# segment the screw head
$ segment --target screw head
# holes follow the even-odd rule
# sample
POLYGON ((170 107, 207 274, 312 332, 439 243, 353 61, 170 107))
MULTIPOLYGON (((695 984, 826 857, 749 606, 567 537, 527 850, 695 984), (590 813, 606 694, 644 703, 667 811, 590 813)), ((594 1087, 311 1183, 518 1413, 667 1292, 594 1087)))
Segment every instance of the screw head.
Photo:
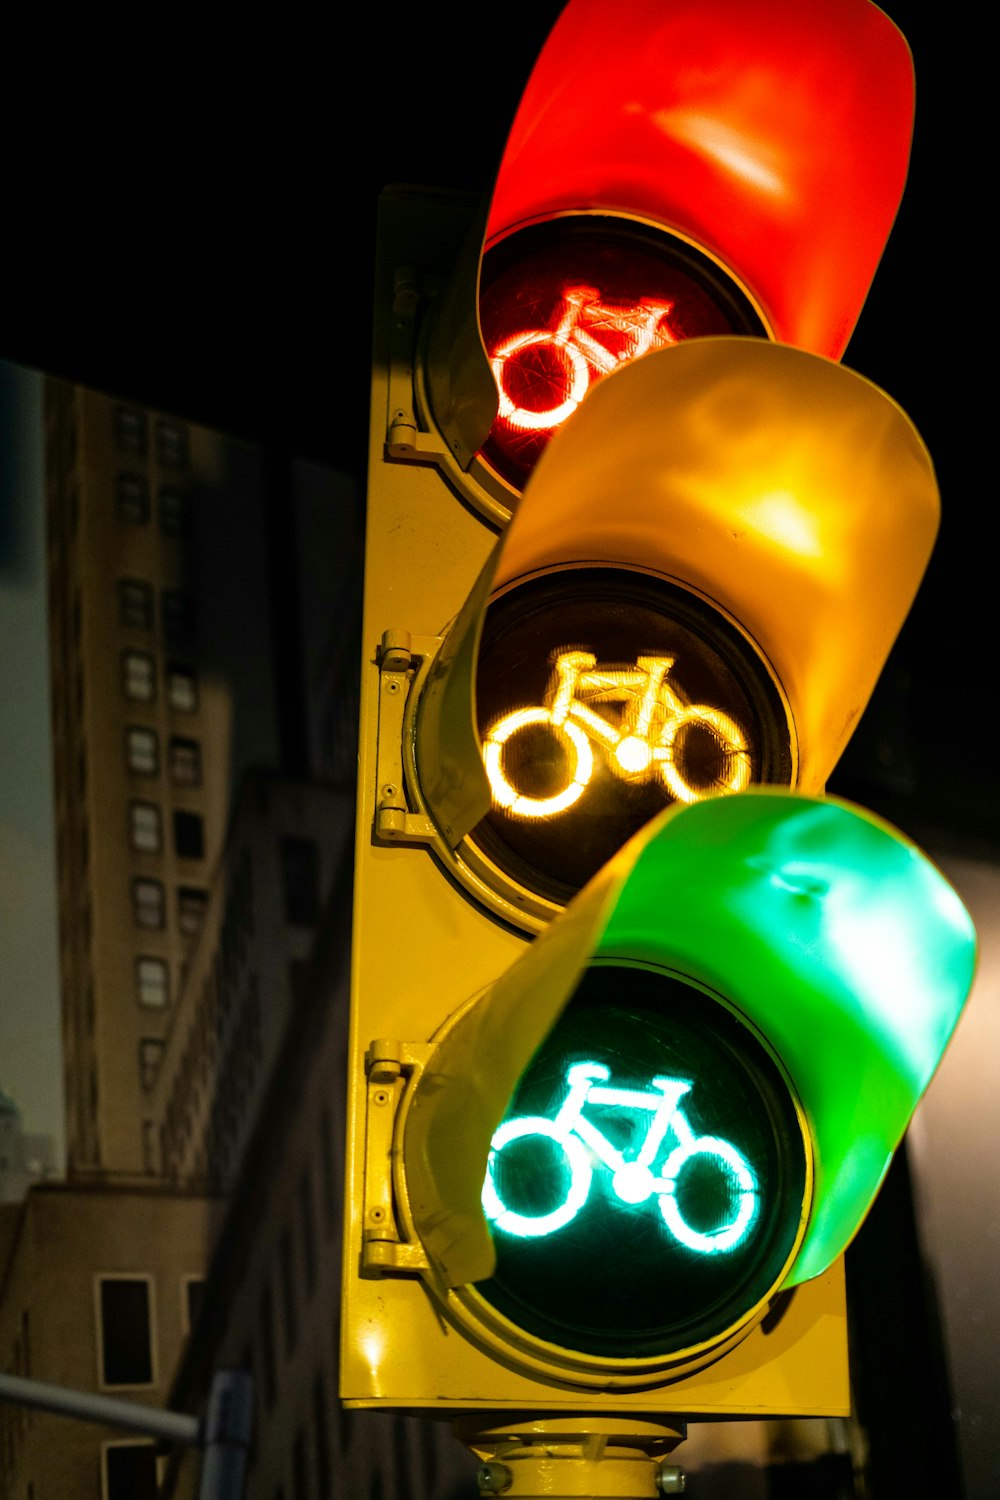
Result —
POLYGON ((508 1490, 513 1481, 513 1473, 507 1465, 497 1462, 485 1462, 478 1468, 477 1479, 480 1493, 484 1495, 500 1494, 508 1490))
POLYGON ((674 1495, 684 1493, 686 1486, 686 1478, 684 1470, 679 1466, 662 1461, 657 1474, 657 1488, 661 1495, 674 1495))

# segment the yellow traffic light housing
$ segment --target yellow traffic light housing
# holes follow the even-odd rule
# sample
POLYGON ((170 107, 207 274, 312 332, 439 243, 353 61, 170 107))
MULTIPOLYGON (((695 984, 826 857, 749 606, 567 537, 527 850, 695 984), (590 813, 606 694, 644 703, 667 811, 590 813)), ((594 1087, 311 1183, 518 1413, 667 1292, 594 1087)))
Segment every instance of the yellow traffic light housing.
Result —
MULTIPOLYGON (((398 188, 384 195, 378 231, 351 1016, 341 1393, 347 1405, 615 1419, 846 1413, 848 1402, 842 1251, 860 1221, 958 1014, 971 972, 971 933, 953 892, 901 835, 822 794, 913 600, 939 524, 934 469, 918 433, 888 395, 834 362, 857 315, 902 191, 913 101, 907 49, 869 0, 827 0, 798 14, 786 37, 765 4, 627 2, 614 15, 656 32, 636 118, 663 135, 632 186, 627 152, 593 177, 552 110, 573 25, 609 20, 601 0, 572 0, 517 121, 490 205, 398 188), (839 280, 809 146, 830 133, 830 70, 836 75, 838 177, 852 184, 831 242, 857 249, 839 280), (774 109, 754 109, 789 70, 804 86, 776 158, 774 109), (727 85, 706 113, 703 62, 713 56, 727 85), (921 1012, 914 1034, 901 1021, 900 975, 921 1012), (814 1038, 837 1041, 836 1065, 814 1067, 814 1038), (656 162, 687 162, 673 200, 656 162), (694 317, 702 293, 724 314, 721 327, 694 317), (609 1245, 640 1243, 639 1260, 614 1262, 609 1245), (567 1273, 574 1254, 593 1262, 589 1282, 567 1273), (775 234, 789 255, 769 264, 775 234), (693 322, 676 321, 682 291, 693 322)), ((603 129, 589 97, 585 115, 598 160, 603 129)))

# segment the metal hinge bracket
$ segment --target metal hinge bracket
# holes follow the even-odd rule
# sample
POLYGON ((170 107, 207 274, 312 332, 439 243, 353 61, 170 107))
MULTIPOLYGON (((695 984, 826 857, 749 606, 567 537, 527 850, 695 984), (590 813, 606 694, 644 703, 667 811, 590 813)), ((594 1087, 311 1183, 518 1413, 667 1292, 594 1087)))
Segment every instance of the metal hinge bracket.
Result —
POLYGON ((409 809, 406 794, 403 757, 404 719, 408 696, 414 680, 418 660, 432 656, 440 646, 440 637, 412 637, 407 631, 389 631, 384 632, 377 654, 380 677, 376 791, 374 828, 377 836, 394 841, 431 842, 439 836, 431 818, 409 809))
POLYGON ((395 1133, 399 1107, 408 1084, 422 1069, 433 1049, 430 1043, 414 1044, 391 1039, 376 1039, 366 1053, 367 1090, 365 1170, 361 1268, 370 1275, 391 1274, 418 1274, 427 1270, 429 1263, 422 1245, 401 1238, 393 1173, 395 1133))
POLYGON ((395 271, 388 378, 388 414, 386 456, 399 460, 426 463, 438 462, 446 453, 446 445, 440 434, 420 428, 417 410, 415 370, 417 356, 418 312, 428 290, 417 271, 405 265, 395 271))

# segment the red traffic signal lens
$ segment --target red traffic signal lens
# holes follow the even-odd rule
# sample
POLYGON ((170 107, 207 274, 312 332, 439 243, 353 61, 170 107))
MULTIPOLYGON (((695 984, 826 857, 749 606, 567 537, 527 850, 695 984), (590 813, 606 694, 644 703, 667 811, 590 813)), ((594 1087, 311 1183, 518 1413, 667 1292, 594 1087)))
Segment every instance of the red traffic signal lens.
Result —
POLYGON ((480 321, 484 344, 498 389, 499 412, 479 456, 506 482, 520 492, 550 437, 577 408, 592 385, 624 364, 652 351, 692 337, 734 333, 764 334, 766 330, 747 296, 718 266, 685 242, 623 221, 595 215, 553 220, 509 235, 485 253, 480 284, 480 321))

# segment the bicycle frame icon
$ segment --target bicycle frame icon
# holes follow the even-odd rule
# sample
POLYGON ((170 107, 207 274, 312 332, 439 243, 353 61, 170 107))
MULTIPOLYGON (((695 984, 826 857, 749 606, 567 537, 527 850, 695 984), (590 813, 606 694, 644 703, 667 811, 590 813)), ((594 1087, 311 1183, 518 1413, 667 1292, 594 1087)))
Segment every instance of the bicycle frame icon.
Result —
POLYGON ((594 772, 591 739, 603 750, 612 771, 626 781, 637 782, 659 777, 668 793, 678 802, 691 803, 709 794, 744 791, 751 779, 750 745, 735 720, 717 708, 685 702, 666 680, 676 658, 669 656, 638 656, 634 668, 599 667, 593 653, 569 650, 555 656, 555 687, 549 692, 550 706, 527 707, 506 715, 490 728, 483 739, 483 759, 494 802, 514 815, 526 818, 544 818, 566 810, 582 796, 594 772), (553 795, 539 798, 526 795, 515 786, 504 768, 505 747, 523 730, 540 725, 550 728, 560 741, 567 758, 567 784, 553 795), (695 725, 714 739, 717 751, 711 785, 690 779, 693 768, 684 731, 695 725), (589 706, 594 703, 621 703, 625 707, 618 727, 589 706))
MULTIPOLYGON (((543 431, 557 426, 579 406, 592 380, 612 371, 620 364, 643 355, 651 349, 678 342, 665 324, 674 304, 645 298, 629 307, 600 302, 600 291, 590 286, 576 286, 564 290, 564 309, 555 328, 523 331, 506 340, 492 352, 491 365, 499 392, 499 416, 520 431, 543 431), (507 383, 507 364, 533 350, 555 352, 557 365, 563 369, 562 399, 548 409, 534 410, 517 405, 507 383), (597 336, 602 335, 623 346, 618 354, 597 336)), ((546 366, 545 379, 552 384, 553 371, 546 366)))
POLYGON ((695 1134, 679 1103, 693 1086, 689 1080, 654 1076, 647 1091, 605 1087, 611 1071, 600 1063, 584 1062, 570 1066, 565 1077, 570 1090, 553 1119, 529 1115, 504 1122, 493 1135, 482 1199, 484 1211, 493 1228, 517 1237, 543 1237, 569 1225, 587 1201, 596 1166, 611 1172, 611 1186, 620 1202, 637 1206, 655 1195, 668 1230, 679 1243, 695 1253, 711 1255, 735 1250, 752 1230, 759 1211, 758 1181, 747 1159, 730 1143, 715 1136, 695 1134), (513 1143, 534 1137, 552 1140, 562 1149, 568 1171, 568 1187, 563 1201, 551 1211, 536 1215, 519 1213, 505 1204, 496 1185, 501 1153, 513 1143), (684 1218, 677 1196, 678 1185, 687 1165, 698 1157, 716 1166, 729 1212, 728 1220, 709 1230, 694 1227, 684 1218), (587 1104, 612 1106, 649 1113, 651 1118, 637 1156, 630 1162, 584 1114, 587 1104), (657 1174, 652 1166, 669 1131, 677 1141, 657 1174))

